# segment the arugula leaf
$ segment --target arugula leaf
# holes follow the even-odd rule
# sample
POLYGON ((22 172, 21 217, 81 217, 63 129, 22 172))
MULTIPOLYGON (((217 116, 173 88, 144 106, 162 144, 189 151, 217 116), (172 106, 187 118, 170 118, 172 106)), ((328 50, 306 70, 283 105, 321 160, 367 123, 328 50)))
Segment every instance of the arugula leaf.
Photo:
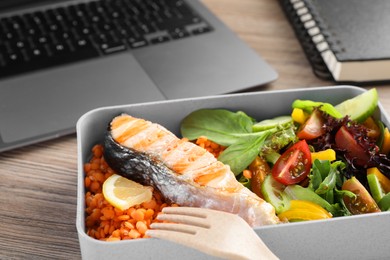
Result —
MULTIPOLYGON (((333 168, 334 167, 329 167, 328 174, 323 180, 315 191, 318 194, 325 194, 328 192, 330 192, 335 188, 336 184, 336 175, 338 172, 337 170, 333 168)), ((328 162, 329 166, 330 166, 330 162, 328 161, 324 161, 327 162, 328 162)))
POLYGON ((340 198, 344 198, 342 197, 347 196, 350 198, 356 198, 357 196, 356 194, 350 191, 346 190, 341 190, 335 189, 335 191, 340 198))
POLYGON ((333 190, 335 186, 336 182, 336 172, 334 171, 330 171, 329 175, 323 180, 320 185, 315 191, 318 194, 324 194, 333 190))
POLYGON ((344 182, 343 177, 340 173, 346 167, 344 162, 340 161, 336 161, 332 163, 327 160, 320 160, 316 159, 312 165, 312 169, 310 177, 309 175, 310 181, 310 186, 316 193, 320 194, 324 194, 328 190, 333 189, 337 186, 341 187, 342 183, 344 182))
POLYGON ((320 185, 322 181, 321 174, 318 169, 312 166, 312 170, 310 175, 309 176, 310 181, 309 186, 312 190, 317 190, 320 185))
POLYGON ((327 160, 319 160, 317 159, 313 162, 312 169, 310 176, 309 175, 310 180, 308 189, 310 189, 321 197, 334 207, 334 212, 331 213, 335 216, 341 216, 349 214, 343 202, 343 195, 353 196, 354 194, 347 191, 339 190, 344 182, 343 178, 345 178, 341 173, 345 168, 346 166, 344 162, 340 161, 331 162, 327 160))
POLYGON ((346 206, 343 199, 344 195, 349 197, 352 198, 356 197, 356 193, 355 195, 353 192, 345 190, 339 190, 336 188, 334 189, 335 199, 340 202, 338 204, 340 208, 340 209, 337 215, 335 216, 348 216, 352 215, 346 206))
POLYGON ((251 179, 246 178, 246 177, 241 174, 240 176, 236 176, 239 182, 246 187, 246 188, 251 189, 251 179))
POLYGON ((310 180, 310 186, 314 191, 318 189, 320 186, 322 182, 326 177, 328 174, 330 170, 330 162, 328 161, 321 161, 317 159, 313 162, 312 167, 311 175, 309 176, 310 180))

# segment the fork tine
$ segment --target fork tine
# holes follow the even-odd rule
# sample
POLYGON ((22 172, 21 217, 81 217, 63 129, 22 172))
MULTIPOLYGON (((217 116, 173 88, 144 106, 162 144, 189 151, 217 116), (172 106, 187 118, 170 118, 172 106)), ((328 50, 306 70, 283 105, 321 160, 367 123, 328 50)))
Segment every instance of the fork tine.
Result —
POLYGON ((162 214, 158 215, 157 219, 160 220, 172 222, 176 223, 180 223, 204 228, 210 228, 210 224, 207 223, 206 218, 193 216, 189 215, 183 215, 167 213, 162 214))
POLYGON ((146 235, 153 238, 163 239, 178 243, 180 243, 180 241, 187 241, 191 236, 192 238, 193 234, 181 232, 178 232, 170 230, 151 229, 146 231, 146 235))
POLYGON ((149 226, 153 229, 169 231, 175 232, 179 232, 191 234, 193 235, 196 234, 198 228, 200 227, 197 227, 189 225, 172 223, 153 223, 149 226))
POLYGON ((164 207, 162 211, 167 214, 175 214, 195 216, 201 218, 206 218, 207 216, 206 210, 202 208, 188 207, 164 207))

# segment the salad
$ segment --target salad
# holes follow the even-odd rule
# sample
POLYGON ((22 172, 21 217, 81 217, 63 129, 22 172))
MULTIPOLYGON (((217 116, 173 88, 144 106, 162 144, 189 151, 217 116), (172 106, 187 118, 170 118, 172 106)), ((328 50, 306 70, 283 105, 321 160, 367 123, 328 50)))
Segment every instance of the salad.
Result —
POLYGON ((273 206, 280 219, 284 221, 302 221, 385 211, 390 210, 390 161, 388 155, 390 151, 390 135, 389 130, 380 119, 375 116, 378 104, 378 92, 373 88, 353 98, 336 105, 310 100, 295 100, 291 105, 291 113, 267 120, 258 121, 242 111, 231 111, 224 109, 203 109, 192 112, 181 123, 181 136, 194 141, 204 137, 224 149, 218 156, 218 160, 230 166, 239 181, 273 206))

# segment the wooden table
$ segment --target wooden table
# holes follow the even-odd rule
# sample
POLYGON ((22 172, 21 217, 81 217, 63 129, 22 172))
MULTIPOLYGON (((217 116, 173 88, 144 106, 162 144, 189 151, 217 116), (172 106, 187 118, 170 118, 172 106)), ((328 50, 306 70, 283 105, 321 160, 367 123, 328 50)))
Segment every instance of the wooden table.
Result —
MULTIPOLYGON (((75 225, 76 219, 76 203, 77 163, 76 134, 0 154, 0 259, 80 259, 80 249, 75 225)), ((274 82, 259 89, 270 90, 327 85, 333 85, 332 82, 318 79, 312 72, 311 68, 292 30, 276 0, 202 0, 206 5, 224 22, 279 72, 279 78, 274 82)), ((390 112, 390 85, 377 87, 381 101, 387 111, 390 112)))

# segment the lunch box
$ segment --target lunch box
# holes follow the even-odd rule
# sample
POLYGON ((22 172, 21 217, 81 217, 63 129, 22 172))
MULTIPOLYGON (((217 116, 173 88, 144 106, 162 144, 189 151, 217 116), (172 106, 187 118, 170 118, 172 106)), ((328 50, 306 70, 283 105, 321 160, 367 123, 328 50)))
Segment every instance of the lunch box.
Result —
MULTIPOLYGON (((100 241, 87 236, 85 226, 85 193, 83 165, 90 159, 92 146, 102 142, 107 127, 112 118, 124 112, 162 125, 180 137, 179 126, 182 119, 192 111, 203 108, 222 108, 234 111, 243 111, 258 120, 267 119, 282 115, 291 114, 291 103, 297 99, 306 99, 336 104, 360 94, 367 90, 354 86, 325 86, 319 87, 243 93, 145 103, 98 108, 88 112, 81 117, 77 124, 78 170, 77 218, 76 223, 82 258, 87 259, 186 259, 216 259, 189 247, 170 242, 152 238, 111 242, 100 241)), ((326 220, 320 220, 289 223, 254 228, 256 232, 270 249, 281 259, 390 259, 389 243, 390 239, 390 212, 376 213, 334 218, 326 220)), ((389 118, 380 102, 374 117, 383 121, 385 125, 389 126, 389 118)))

